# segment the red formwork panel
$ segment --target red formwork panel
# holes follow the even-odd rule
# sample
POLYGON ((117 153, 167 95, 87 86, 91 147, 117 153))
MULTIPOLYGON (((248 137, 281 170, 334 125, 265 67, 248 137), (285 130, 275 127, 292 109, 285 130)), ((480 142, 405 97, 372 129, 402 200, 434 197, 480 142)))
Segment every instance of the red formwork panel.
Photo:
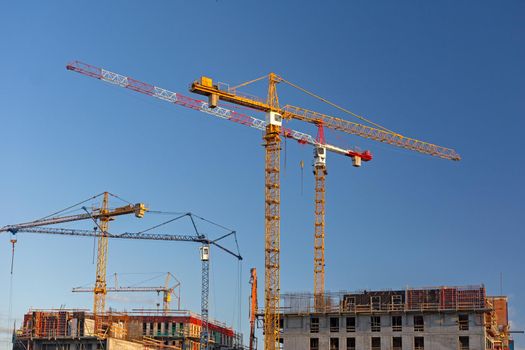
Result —
POLYGON ((483 309, 485 306, 485 288, 482 286, 470 286, 466 287, 444 287, 420 289, 407 289, 406 296, 406 305, 408 310, 434 310, 483 309))
POLYGON ((456 309, 457 307, 457 299, 458 295, 456 287, 442 287, 441 289, 440 308, 443 310, 456 309))
POLYGON ((35 337, 49 338, 64 337, 70 336, 68 328, 69 321, 71 320, 73 314, 67 311, 34 311, 25 315, 24 316, 24 330, 26 334, 31 334, 35 337))
POLYGON ((408 310, 422 310, 420 311, 435 309, 439 308, 440 293, 439 289, 432 288, 430 289, 408 289, 406 296, 406 304, 408 310))
POLYGON ((486 296, 484 287, 468 287, 464 288, 458 288, 457 295, 458 302, 457 303, 459 309, 469 309, 473 308, 477 309, 481 309, 485 307, 485 300, 486 296))
POLYGON ((416 309, 420 309, 425 299, 425 292, 424 290, 420 290, 408 289, 407 292, 406 297, 406 301, 407 309, 412 310, 416 309))
POLYGON ((56 334, 57 337, 65 337, 67 334, 67 327, 68 313, 64 311, 59 311, 58 316, 56 334))
POLYGON ((43 317, 42 313, 38 312, 35 312, 34 315, 34 332, 36 337, 41 337, 42 335, 42 321, 43 323, 42 315, 43 317))
POLYGON ((48 314, 43 316, 42 323, 42 336, 45 337, 55 337, 56 335, 56 331, 57 327, 58 319, 56 315, 50 315, 48 314))

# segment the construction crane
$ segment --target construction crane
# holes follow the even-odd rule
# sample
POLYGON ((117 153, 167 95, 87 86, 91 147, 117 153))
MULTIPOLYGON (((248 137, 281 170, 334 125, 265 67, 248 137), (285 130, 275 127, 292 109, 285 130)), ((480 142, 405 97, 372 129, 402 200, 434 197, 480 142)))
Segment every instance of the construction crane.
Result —
MULTIPOLYGON (((114 220, 114 217, 129 214, 133 214, 138 218, 142 218, 147 210, 144 203, 131 204, 113 209, 109 209, 109 192, 103 192, 102 206, 99 208, 94 208, 90 213, 84 206, 83 209, 87 212, 83 214, 64 216, 53 216, 29 222, 5 226, 0 228, 0 233, 5 232, 11 232, 14 238, 15 234, 24 230, 35 229, 38 227, 82 220, 93 220, 100 230, 101 234, 97 236, 98 242, 95 289, 93 289, 94 299, 93 311, 95 324, 95 329, 98 334, 102 331, 101 315, 105 312, 106 280, 107 257, 108 243, 106 235, 108 231, 110 221, 114 220)), ((91 198, 88 200, 100 197, 100 195, 91 198)))
MULTIPOLYGON (((268 120, 261 120, 245 114, 218 105, 212 100, 211 104, 162 88, 98 67, 78 61, 74 61, 66 66, 66 69, 97 79, 156 98, 240 124, 265 132, 271 124, 268 120)), ((362 161, 368 161, 373 158, 370 152, 343 148, 326 143, 325 139, 316 138, 308 134, 284 127, 280 127, 281 137, 295 140, 301 144, 308 144, 314 146, 314 160, 316 165, 313 170, 318 174, 316 178, 316 201, 315 246, 314 269, 315 281, 323 281, 315 285, 324 290, 324 183, 326 171, 318 171, 318 166, 323 162, 326 167, 326 151, 346 156, 351 158, 354 166, 359 167, 362 161)), ((267 184, 266 189, 275 188, 267 182, 271 179, 275 185, 279 181, 275 177, 279 173, 273 172, 266 177, 267 184)), ((315 293, 320 296, 317 300, 323 300, 322 293, 315 293)), ((318 128, 322 131, 322 123, 318 123, 318 128)), ((275 258, 275 253, 267 253, 270 255, 275 258)), ((275 168, 266 166, 267 170, 275 168)), ((270 211, 276 208, 274 204, 270 211)))
POLYGON ((257 293, 257 277, 256 268, 251 268, 250 273, 250 280, 249 282, 251 286, 250 305, 250 312, 249 316, 250 320, 250 331, 249 346, 249 350, 257 350, 257 339, 255 336, 255 328, 256 316, 258 308, 257 293))
MULTIPOLYGON (((166 315, 170 309, 170 305, 173 294, 177 300, 177 310, 180 310, 180 289, 181 285, 179 280, 172 274, 169 271, 166 275, 164 286, 150 286, 152 287, 144 286, 118 286, 118 275, 114 273, 114 286, 105 288, 107 293, 112 293, 116 292, 121 293, 135 292, 139 293, 150 292, 156 292, 159 296, 161 292, 163 296, 163 302, 162 309, 163 315, 166 315), (170 279, 173 279, 175 283, 170 286, 170 279)), ((79 292, 93 292, 95 288, 87 288, 77 287, 72 289, 72 292, 78 293, 79 292)))
MULTIPOLYGON (((153 240, 162 241, 192 242, 201 244, 200 250, 201 260, 201 323, 200 349, 208 349, 209 337, 209 330, 208 326, 209 314, 208 306, 209 294, 209 274, 210 246, 214 246, 231 255, 240 261, 243 259, 237 245, 237 252, 234 252, 217 242, 234 235, 236 242, 236 231, 229 232, 213 240, 209 239, 206 235, 199 233, 193 219, 193 214, 188 213, 181 216, 189 216, 197 235, 179 235, 159 233, 127 232, 119 234, 112 234, 108 232, 75 229, 42 227, 31 226, 23 224, 19 227, 16 225, 5 226, 11 229, 0 229, 0 233, 2 232, 21 233, 19 232, 42 234, 82 237, 93 237, 109 239, 153 240)), ((101 338, 105 335, 98 334, 101 338)))
MULTIPOLYGON (((204 76, 191 84, 190 91, 207 97, 211 108, 218 107, 220 100, 265 112, 267 124, 264 137, 265 143, 265 270, 264 350, 275 350, 279 345, 280 331, 279 327, 280 257, 280 148, 283 119, 293 119, 386 143, 407 149, 451 160, 460 160, 459 156, 454 150, 403 136, 370 121, 306 90, 273 73, 230 88, 225 84, 214 84, 212 79, 204 76), (374 126, 369 126, 289 105, 280 108, 276 85, 281 82, 285 83, 362 120, 374 126), (266 100, 243 94, 238 91, 239 88, 267 78, 268 87, 266 100)), ((316 175, 316 217, 314 267, 314 293, 319 297, 324 295, 324 178, 327 170, 320 164, 313 169, 316 175)), ((355 157, 356 161, 360 161, 359 157, 355 157)))
MULTIPOLYGON (((223 107, 217 107, 211 108, 207 102, 199 100, 162 88, 116 73, 85 63, 79 61, 75 61, 65 66, 68 70, 137 92, 168 102, 184 107, 201 112, 264 132, 268 126, 268 122, 234 110, 223 107)), ((282 137, 294 140, 301 144, 307 144, 317 147, 323 147, 328 151, 352 158, 356 164, 360 164, 359 160, 367 161, 372 159, 371 153, 367 151, 361 151, 353 149, 347 149, 330 144, 320 144, 315 137, 306 133, 284 127, 282 127, 282 137)))
MULTIPOLYGON (((208 97, 208 103, 198 100, 94 66, 77 61, 67 64, 67 69, 157 98, 264 131, 265 151, 265 301, 264 318, 265 350, 274 350, 279 344, 279 323, 280 249, 280 149, 281 137, 294 139, 301 143, 305 143, 351 157, 357 167, 363 160, 371 160, 370 152, 360 152, 320 143, 310 135, 283 127, 282 123, 283 119, 295 119, 366 138, 394 145, 399 147, 450 160, 460 160, 459 155, 452 149, 407 137, 387 129, 328 101, 292 83, 273 73, 231 88, 226 85, 214 84, 212 79, 203 77, 191 85, 191 91, 208 97), (325 102, 371 125, 366 125, 289 105, 280 108, 276 85, 283 82, 325 102), (265 100, 240 93, 237 89, 252 83, 268 78, 268 93, 265 100), (266 116, 264 121, 218 105, 221 100, 264 112, 266 116)), ((318 295, 324 295, 324 257, 318 258, 314 255, 314 276, 317 270, 321 270, 316 277, 321 277, 322 283, 317 283, 319 291, 313 291, 318 295)), ((324 234, 319 234, 316 228, 316 235, 323 238, 315 240, 318 253, 324 254, 324 234)), ((324 176, 326 172, 320 171, 316 184, 320 190, 315 193, 324 193, 324 176)), ((315 226, 324 229, 324 210, 316 210, 316 218, 323 220, 320 225, 315 226)), ((316 195, 316 205, 324 207, 324 199, 316 195)))

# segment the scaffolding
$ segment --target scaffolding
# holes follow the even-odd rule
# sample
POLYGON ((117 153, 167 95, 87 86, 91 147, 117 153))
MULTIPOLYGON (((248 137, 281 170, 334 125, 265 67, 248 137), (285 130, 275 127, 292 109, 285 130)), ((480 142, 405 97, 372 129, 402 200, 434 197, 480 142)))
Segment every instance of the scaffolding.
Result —
POLYGON ((484 285, 474 286, 453 287, 447 286, 423 288, 407 288, 403 290, 387 290, 350 292, 346 291, 332 292, 326 292, 323 309, 316 306, 313 293, 287 293, 281 295, 281 313, 286 314, 295 314, 304 315, 318 313, 348 313, 352 314, 367 313, 403 312, 478 311, 483 312, 489 310, 484 285))

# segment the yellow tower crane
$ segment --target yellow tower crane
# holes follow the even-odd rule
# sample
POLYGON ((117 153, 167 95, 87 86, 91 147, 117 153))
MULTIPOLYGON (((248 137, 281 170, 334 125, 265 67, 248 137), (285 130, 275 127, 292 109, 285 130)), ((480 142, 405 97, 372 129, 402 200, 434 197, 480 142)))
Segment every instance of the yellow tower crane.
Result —
MULTIPOLYGON (((357 167, 362 161, 371 160, 371 155, 367 152, 362 153, 316 142, 310 135, 282 127, 282 119, 295 119, 354 135, 441 158, 460 161, 460 156, 452 149, 440 146, 401 135, 337 105, 292 83, 273 73, 233 87, 221 83, 215 84, 212 79, 204 76, 191 85, 190 91, 208 97, 208 103, 98 67, 78 61, 74 61, 67 65, 66 69, 159 99, 260 130, 264 130, 265 160, 265 269, 264 350, 273 350, 277 348, 279 341, 280 245, 280 149, 281 137, 294 139, 301 143, 308 143, 321 150, 333 152, 351 157, 357 167), (289 105, 280 108, 276 87, 281 81, 358 119, 367 125, 289 105), (238 91, 239 88, 264 79, 268 79, 268 91, 266 99, 246 95, 238 91), (266 116, 265 122, 218 104, 221 100, 264 112, 266 116)), ((322 165, 317 171, 316 188, 316 218, 314 266, 314 282, 314 292, 318 300, 324 300, 324 201, 326 166, 322 165)))
MULTIPOLYGON (((352 158, 354 166, 359 166, 362 160, 366 161, 372 158, 368 151, 362 152, 350 149, 346 149, 326 143, 322 144, 311 135, 295 130, 275 125, 281 118, 279 114, 273 115, 276 119, 272 123, 217 105, 219 101, 218 96, 213 94, 209 96, 210 103, 199 100, 117 73, 92 65, 78 61, 73 61, 66 66, 67 69, 81 74, 177 105, 194 110, 222 119, 237 123, 264 132, 267 146, 267 164, 266 169, 267 197, 273 198, 269 202, 266 209, 268 221, 273 220, 273 224, 277 224, 278 231, 279 215, 269 215, 273 212, 278 212, 278 201, 274 201, 279 194, 279 175, 280 163, 278 158, 280 154, 280 147, 272 146, 273 139, 277 138, 280 144, 280 137, 293 139, 302 144, 309 144, 315 147, 321 152, 328 151, 352 158), (277 165, 272 166, 272 162, 277 165)), ((274 239, 266 240, 273 244, 274 248, 266 249, 268 260, 279 262, 279 244, 274 244, 274 239)), ((273 104, 278 105, 275 86, 281 78, 274 75, 273 82, 270 86, 267 101, 273 101, 273 104)), ((213 86, 212 81, 203 77, 202 86, 213 86)), ((278 265, 273 264, 270 272, 278 275, 279 269, 278 265)), ((276 225, 267 225, 269 232, 276 232, 276 225)), ((279 292, 276 288, 274 295, 277 299, 274 305, 278 305, 279 292)), ((237 87, 252 83, 248 82, 237 87)), ((276 284, 274 278, 271 284, 276 284)), ((259 101, 255 98, 250 99, 254 101, 259 101)), ((268 234, 269 238, 275 234, 268 234)), ((320 266, 324 269, 324 263, 320 266)), ((272 117, 270 113, 268 120, 272 117)), ((264 77, 256 80, 262 80, 264 77)))
MULTIPOLYGON (((167 315, 170 310, 172 295, 174 295, 177 301, 177 310, 180 310, 180 291, 181 285, 179 280, 172 274, 170 272, 166 273, 164 286, 124 286, 119 286, 118 283, 117 273, 114 274, 114 278, 115 282, 113 287, 106 287, 106 293, 121 292, 127 293, 132 292, 142 293, 147 292, 155 292, 158 294, 163 293, 163 302, 162 311, 163 315, 167 315), (174 283, 170 287, 170 278, 174 279, 174 283)), ((95 288, 74 287, 71 292, 84 292, 93 293, 95 288)))
POLYGON ((0 232, 11 232, 14 236, 17 232, 26 229, 82 220, 88 220, 92 219, 100 229, 101 233, 98 237, 98 245, 95 287, 93 290, 94 298, 93 315, 94 313, 95 329, 97 334, 103 334, 102 323, 102 316, 105 311, 107 289, 106 286, 106 274, 108 243, 107 234, 108 236, 109 223, 117 216, 133 214, 138 218, 142 218, 147 209, 144 203, 131 204, 113 209, 109 209, 109 192, 104 192, 83 202, 102 196, 102 206, 99 208, 95 208, 89 211, 84 207, 83 208, 87 213, 83 214, 64 216, 53 216, 34 221, 1 227, 0 232))
MULTIPOLYGON (((280 332, 279 328, 280 268, 280 150, 282 119, 296 119, 347 133, 390 144, 407 149, 451 160, 460 160, 459 156, 454 150, 403 136, 368 120, 302 88, 273 73, 264 76, 231 88, 224 84, 214 84, 210 77, 202 77, 191 85, 190 92, 208 96, 210 108, 216 108, 221 100, 265 112, 267 125, 264 137, 266 150, 265 161, 265 268, 264 350, 275 350, 279 345, 280 332), (287 105, 280 109, 276 86, 281 81, 371 125, 364 125, 301 108, 287 105), (266 78, 268 82, 268 92, 266 101, 239 93, 236 89, 266 78)), ((318 300, 324 300, 324 192, 326 169, 324 165, 313 167, 316 178, 316 208, 314 268, 314 292, 318 300)), ((361 162, 357 156, 356 161, 361 162)))

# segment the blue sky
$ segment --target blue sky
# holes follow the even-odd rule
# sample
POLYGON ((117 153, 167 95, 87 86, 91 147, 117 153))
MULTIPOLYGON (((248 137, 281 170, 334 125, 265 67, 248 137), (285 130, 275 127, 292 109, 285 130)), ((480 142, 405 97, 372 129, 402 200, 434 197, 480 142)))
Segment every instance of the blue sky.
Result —
MULTIPOLYGON (((237 230, 244 260, 241 279, 242 321, 246 332, 249 267, 263 271, 264 177, 261 133, 66 71, 65 64, 76 59, 186 94, 189 83, 203 74, 234 85, 273 72, 374 121, 406 135, 456 149, 464 158, 459 162, 446 161, 327 131, 329 143, 371 150, 375 158, 360 169, 352 168, 350 160, 329 153, 327 189, 326 289, 402 288, 408 286, 485 284, 489 294, 500 294, 500 273, 503 273, 503 293, 510 296, 511 319, 515 329, 525 329, 524 234, 521 223, 524 210, 523 120, 525 3, 521 1, 446 1, 436 2, 394 1, 168 1, 21 1, 0 3, 0 112, 3 138, 0 215, 0 225, 35 219, 107 189, 133 202, 144 201, 156 210, 191 211, 237 230)), ((19 235, 15 260, 12 312, 19 319, 28 308, 72 307, 91 308, 91 296, 71 294, 70 288, 93 281, 92 240, 19 235)), ((311 174, 311 148, 288 141, 283 159, 282 194, 282 291, 312 290, 313 178, 311 174), (299 164, 303 159, 306 165, 303 178, 299 164)), ((108 273, 172 271, 183 282, 183 306, 198 311, 200 269, 197 246, 158 243, 111 242, 108 273)), ((212 265, 212 316, 236 325, 238 321, 238 264, 218 251, 212 265)), ((0 322, 7 327, 10 251, 9 236, 0 234, 0 322)), ((281 102, 335 114, 334 110, 285 86, 279 86, 281 102)), ((114 230, 136 229, 133 219, 116 220, 114 230)), ((314 134, 310 126, 291 121, 288 126, 314 134)), ((518 347, 525 348, 524 336, 516 336, 518 347)), ((263 87, 253 87, 252 93, 263 94, 263 87)), ((172 225, 173 232, 187 229, 172 225)))

